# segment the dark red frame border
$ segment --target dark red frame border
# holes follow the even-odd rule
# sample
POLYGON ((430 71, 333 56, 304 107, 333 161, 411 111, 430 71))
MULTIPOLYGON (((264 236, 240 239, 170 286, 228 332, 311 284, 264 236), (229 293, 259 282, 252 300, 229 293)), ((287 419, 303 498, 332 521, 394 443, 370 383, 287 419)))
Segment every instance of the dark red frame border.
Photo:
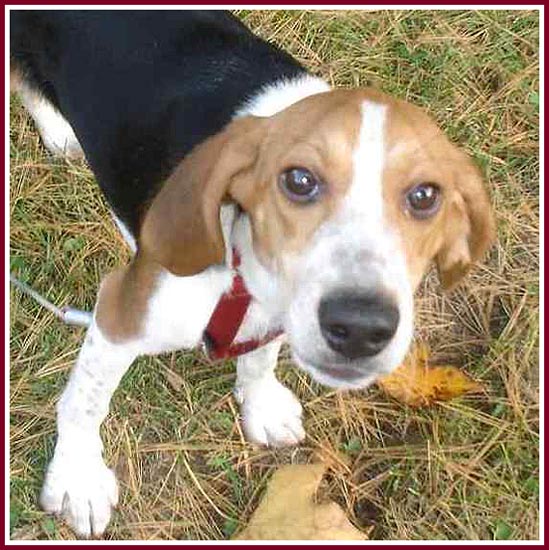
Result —
MULTIPOLYGON (((542 37, 546 21, 546 16, 544 10, 544 2, 522 5, 516 2, 490 0, 486 0, 480 3, 466 2, 450 2, 446 0, 435 2, 428 0, 417 4, 401 2, 376 1, 369 4, 355 0, 345 0, 341 4, 367 9, 376 6, 406 8, 434 8, 449 7, 477 9, 484 7, 519 7, 523 9, 542 9, 541 15, 542 23, 542 37)), ((8 533, 6 527, 8 510, 6 506, 9 486, 9 474, 6 469, 6 447, 2 456, 4 478, 4 496, 2 500, 3 520, 0 528, 2 535, 0 543, 2 547, 35 548, 42 546, 53 547, 75 547, 100 548, 106 546, 131 545, 130 541, 121 544, 117 541, 100 540, 90 543, 82 544, 77 541, 73 543, 28 543, 14 543, 7 540, 8 533)), ((196 6, 221 6, 229 8, 275 6, 279 8, 298 9, 304 6, 313 6, 323 9, 340 5, 334 1, 328 2, 324 0, 303 0, 294 3, 288 2, 270 2, 266 0, 257 0, 250 4, 231 2, 224 0, 213 2, 199 0, 195 2, 177 2, 169 1, 160 3, 164 6, 182 7, 187 5, 196 6)), ((455 548, 500 547, 508 549, 526 546, 546 547, 544 542, 529 542, 509 544, 493 544, 487 541, 483 543, 472 544, 458 543, 444 543, 426 544, 418 543, 387 545, 378 544, 373 541, 364 543, 369 548, 381 548, 402 549, 410 546, 435 548, 442 546, 451 546, 455 548)), ((81 2, 69 3, 53 3, 49 5, 73 7, 86 6, 137 6, 142 5, 149 6, 154 9, 156 5, 140 0, 131 3, 125 0, 114 3, 99 0, 90 4, 81 2)), ((6 52, 6 14, 9 7, 29 6, 36 7, 43 7, 35 2, 20 2, 16 3, 3 4, 2 21, 2 36, 4 75, 8 73, 5 66, 6 52)), ((8 252, 6 229, 6 197, 9 180, 6 179, 2 196, 2 220, 1 229, 5 266, 8 252)), ((7 304, 6 299, 9 282, 6 268, 4 281, 5 287, 1 299, 3 313, 2 322, 5 334, 6 328, 7 304)), ((260 543, 252 544, 226 543, 222 541, 211 541, 207 546, 227 546, 241 548, 252 548, 268 546, 260 543)), ((2 109, 2 119, 4 131, 2 137, 5 174, 9 159, 5 156, 6 144, 6 111, 2 109)), ((164 544, 142 542, 142 546, 157 548, 174 546, 174 543, 164 544)), ((7 374, 9 367, 9 361, 5 360, 5 374, 2 385, 3 389, 2 395, 5 400, 7 374)), ((4 402, 4 445, 8 444, 7 435, 7 417, 5 413, 6 404, 4 402)), ((302 545, 277 543, 267 545, 271 548, 293 547, 302 545)), ((198 548, 207 545, 188 543, 181 541, 181 546, 188 548, 198 548)), ((4 336, 4 357, 7 357, 9 342, 4 336)), ((545 479, 543 475, 543 483, 541 499, 543 512, 545 488, 545 479)), ((330 547, 342 548, 348 546, 341 543, 325 544, 330 547)), ((9 95, 8 86, 5 82, 4 91, 4 102, 9 95)), ((544 211, 549 201, 544 193, 544 201, 542 206, 544 211)), ((545 51, 540 54, 541 62, 543 83, 543 63, 545 51)), ((541 151, 542 178, 544 164, 543 160, 545 151, 541 151)), ((545 97, 543 93, 543 101, 540 115, 544 114, 545 97)), ((540 369, 545 365, 544 357, 540 357, 540 369)), ((541 456, 545 458, 543 451, 544 441, 540 439, 542 450, 541 456)), ((542 215, 541 229, 544 233, 544 220, 542 215)), ((544 525, 544 518, 540 518, 540 526, 544 525)), ((548 383, 544 380, 544 394, 548 383)), ((540 415, 544 413, 543 400, 540 415)), ((542 303, 542 318, 543 319, 544 302, 542 303)), ((542 280, 544 289, 546 280, 542 280)), ((545 460, 542 468, 545 472, 545 460)), ((544 333, 539 336, 544 339, 544 333)), ((542 83, 541 90, 545 89, 542 83)), ((544 295, 542 291, 542 300, 544 295)))

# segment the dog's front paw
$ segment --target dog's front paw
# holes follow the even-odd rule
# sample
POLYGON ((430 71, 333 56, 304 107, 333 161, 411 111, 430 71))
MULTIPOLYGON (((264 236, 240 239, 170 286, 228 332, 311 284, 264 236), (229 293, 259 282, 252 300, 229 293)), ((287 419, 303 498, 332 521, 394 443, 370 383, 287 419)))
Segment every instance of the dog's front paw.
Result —
POLYGON ((40 498, 40 504, 45 511, 62 516, 74 530, 78 536, 87 538, 101 535, 106 528, 111 516, 111 510, 118 502, 118 489, 115 475, 104 463, 100 457, 62 456, 53 459, 49 466, 40 498))
POLYGON ((235 397, 240 404, 244 432, 248 440, 254 443, 275 447, 295 445, 304 439, 305 435, 301 419, 302 413, 302 408, 296 397, 273 377, 248 383, 239 387, 235 388, 235 397))

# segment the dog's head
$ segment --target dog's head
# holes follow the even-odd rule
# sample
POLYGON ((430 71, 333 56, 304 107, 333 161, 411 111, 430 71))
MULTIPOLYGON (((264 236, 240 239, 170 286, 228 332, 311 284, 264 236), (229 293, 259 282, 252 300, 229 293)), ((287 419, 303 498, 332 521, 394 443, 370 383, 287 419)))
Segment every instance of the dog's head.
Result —
POLYGON ((223 260, 225 251, 219 219, 220 205, 225 201, 235 201, 249 217, 254 252, 262 266, 277 282, 279 306, 284 312, 284 326, 296 361, 322 383, 340 387, 361 387, 400 364, 409 346, 413 329, 412 294, 431 262, 436 261, 443 287, 454 287, 473 263, 481 257, 493 237, 493 217, 480 175, 468 157, 449 141, 426 114, 414 106, 372 90, 338 90, 311 96, 270 117, 245 117, 231 122, 224 131, 198 146, 176 170, 151 205, 143 224, 139 245, 175 275, 191 275, 223 260))

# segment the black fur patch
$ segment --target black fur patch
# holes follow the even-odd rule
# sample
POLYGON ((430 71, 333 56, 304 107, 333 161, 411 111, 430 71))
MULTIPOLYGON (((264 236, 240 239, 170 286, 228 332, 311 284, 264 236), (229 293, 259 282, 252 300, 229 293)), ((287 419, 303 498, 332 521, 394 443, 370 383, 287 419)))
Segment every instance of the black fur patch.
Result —
POLYGON ((134 235, 138 233, 143 212, 177 162, 202 140, 218 132, 228 123, 239 106, 252 97, 265 85, 283 79, 302 75, 306 72, 291 56, 255 36, 230 13, 218 11, 104 11, 68 10, 46 11, 11 10, 11 59, 28 83, 55 105, 72 126, 101 187, 114 212, 128 227, 134 235))

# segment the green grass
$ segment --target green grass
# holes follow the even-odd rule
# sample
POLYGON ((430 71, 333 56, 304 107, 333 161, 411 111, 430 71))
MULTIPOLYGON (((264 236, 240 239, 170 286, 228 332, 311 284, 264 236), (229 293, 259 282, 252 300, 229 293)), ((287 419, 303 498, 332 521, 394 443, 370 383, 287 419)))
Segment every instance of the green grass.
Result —
MULTIPOLYGON (((231 392, 234 376, 234 364, 209 365, 201 356, 186 352, 138 360, 123 379, 103 428, 107 461, 116 468, 121 488, 121 502, 106 536, 113 539, 224 539, 245 525, 277 465, 312 461, 319 453, 331 457, 332 467, 323 485, 323 494, 339 502, 358 528, 370 528, 372 539, 536 539, 538 535, 538 393, 539 209, 538 110, 539 104, 538 13, 523 11, 245 11, 238 12, 257 33, 282 45, 316 73, 337 86, 372 85, 425 107, 449 134, 475 157, 486 175, 498 219, 498 242, 485 262, 452 295, 443 295, 432 272, 421 286, 417 297, 418 337, 428 342, 436 360, 462 366, 487 388, 483 395, 458 399, 429 409, 413 410, 384 396, 377 388, 339 394, 320 387, 292 366, 287 354, 280 361, 279 376, 304 403, 307 440, 300 448, 277 451, 255 448, 244 442, 231 392)), ((88 167, 52 159, 45 153, 29 118, 13 97, 10 116, 10 172, 11 269, 56 303, 91 309, 100 278, 129 259, 129 253, 107 213, 88 167)), ((46 464, 53 452, 55 405, 84 336, 83 330, 64 326, 33 301, 11 289, 10 348, 10 524, 12 539, 65 539, 74 536, 67 526, 41 513, 36 503, 46 464)))

